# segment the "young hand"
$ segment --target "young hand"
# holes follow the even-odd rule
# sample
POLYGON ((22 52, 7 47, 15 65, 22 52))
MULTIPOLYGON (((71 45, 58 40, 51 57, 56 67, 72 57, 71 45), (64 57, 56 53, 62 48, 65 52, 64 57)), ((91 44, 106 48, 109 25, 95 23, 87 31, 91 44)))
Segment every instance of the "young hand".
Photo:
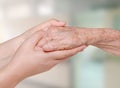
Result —
POLYGON ((42 30, 44 30, 50 27, 51 26, 57 26, 55 27, 61 26, 65 26, 65 22, 62 22, 55 19, 50 19, 52 20, 49 20, 43 23, 38 25, 39 26, 34 27, 22 34, 12 39, 1 44, 0 45, 0 69, 1 69, 6 65, 7 65, 12 58, 12 57, 21 44, 29 37, 34 33, 37 31, 42 30))
POLYGON ((66 58, 67 58, 74 55, 75 54, 81 51, 86 47, 84 46, 83 46, 73 49, 69 50, 65 50, 50 52, 44 52, 41 47, 39 47, 37 46, 38 42, 42 39, 42 37, 45 33, 43 31, 39 31, 34 34, 29 38, 23 42, 23 43, 16 52, 14 56, 13 57, 12 61, 0 72, 0 87, 3 88, 9 88, 7 87, 12 88, 16 86, 14 85, 16 85, 22 80, 27 77, 40 73, 47 71, 57 64, 66 60, 66 58))

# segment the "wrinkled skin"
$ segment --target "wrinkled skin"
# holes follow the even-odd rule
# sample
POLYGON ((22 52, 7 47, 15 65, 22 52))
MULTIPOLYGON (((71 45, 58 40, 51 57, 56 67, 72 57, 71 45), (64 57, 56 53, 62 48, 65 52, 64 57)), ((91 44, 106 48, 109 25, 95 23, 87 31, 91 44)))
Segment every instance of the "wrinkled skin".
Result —
POLYGON ((51 51, 58 50, 69 49, 81 46, 82 45, 89 46, 87 45, 92 45, 97 47, 109 53, 112 53, 114 55, 120 56, 120 32, 119 30, 115 30, 108 28, 84 28, 68 27, 51 27, 50 26, 49 31, 47 31, 43 38, 38 44, 38 46, 42 47, 44 50, 45 51, 51 51))
POLYGON ((69 27, 50 27, 48 31, 46 31, 46 33, 43 37, 43 38, 38 44, 38 46, 42 47, 45 51, 50 51, 59 50, 70 49, 78 47, 82 45, 84 45, 84 38, 81 38, 79 37, 78 30, 77 28, 69 27), (77 41, 80 41, 80 38, 82 42, 81 41, 81 45, 80 42, 77 41))
POLYGON ((101 31, 105 32, 101 35, 101 36, 99 40, 100 40, 100 41, 93 44, 95 46, 105 51, 114 55, 120 56, 120 31, 119 30, 107 29, 102 29, 101 31))

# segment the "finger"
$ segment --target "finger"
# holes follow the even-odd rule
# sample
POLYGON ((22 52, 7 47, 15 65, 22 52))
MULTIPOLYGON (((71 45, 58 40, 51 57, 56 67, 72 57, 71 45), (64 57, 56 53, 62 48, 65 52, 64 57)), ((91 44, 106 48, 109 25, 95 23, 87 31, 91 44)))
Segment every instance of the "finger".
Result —
POLYGON ((70 56, 65 58, 59 59, 55 61, 57 65, 58 64, 64 62, 71 58, 73 56, 70 56))
POLYGON ((69 58, 59 59, 61 60, 56 60, 56 63, 61 63, 67 61, 70 57, 69 58))
POLYGON ((61 58, 63 59, 55 60, 54 59, 55 64, 58 64, 64 62, 70 58, 61 58))
POLYGON ((53 26, 62 27, 60 26, 65 26, 66 24, 67 23, 54 19, 50 19, 52 20, 49 20, 45 22, 34 27, 27 31, 23 34, 23 37, 26 39, 30 36, 37 31, 42 30, 48 30, 48 27, 53 26))
POLYGON ((43 29, 51 26, 55 26, 59 27, 67 25, 66 24, 66 23, 58 20, 56 19, 51 19, 37 26, 37 28, 43 29))
POLYGON ((80 46, 80 47, 69 50, 65 50, 59 51, 50 52, 49 55, 53 58, 57 60, 68 57, 72 56, 81 51, 84 51, 82 50, 86 48, 86 46, 84 45, 82 46, 80 46))
POLYGON ((62 27, 60 26, 65 26, 67 24, 65 22, 57 20, 58 19, 51 19, 38 25, 32 28, 30 28, 32 29, 27 31, 30 33, 35 33, 36 31, 43 30, 43 29, 46 30, 49 28, 47 27, 53 26, 62 27))
POLYGON ((29 47, 34 48, 37 44, 42 38, 44 34, 44 32, 42 31, 38 31, 36 32, 30 37, 26 40, 27 47, 28 47, 31 48, 29 47))

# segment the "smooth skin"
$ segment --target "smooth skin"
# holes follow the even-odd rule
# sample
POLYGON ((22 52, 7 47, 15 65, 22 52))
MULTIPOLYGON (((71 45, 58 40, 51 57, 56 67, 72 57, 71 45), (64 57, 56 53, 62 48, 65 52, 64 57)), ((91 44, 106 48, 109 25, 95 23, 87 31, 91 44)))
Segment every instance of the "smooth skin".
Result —
POLYGON ((16 52, 14 56, 12 57, 12 61, 10 61, 8 65, 4 67, 4 69, 0 71, 0 88, 14 88, 19 82, 28 77, 33 75, 41 73, 47 71, 57 64, 62 62, 66 60, 66 58, 70 57, 83 50, 86 46, 83 46, 69 50, 65 50, 50 52, 44 52, 43 49, 37 46, 38 42, 43 38, 41 37, 45 34, 44 33, 43 31, 39 31, 32 35, 33 36, 29 38, 23 42, 23 43, 16 52))
POLYGON ((87 47, 84 45, 73 49, 56 51, 52 52, 45 52, 42 48, 38 46, 39 40, 40 42, 42 38, 43 39, 44 34, 45 36, 46 31, 48 31, 50 26, 60 27, 65 26, 65 23, 63 22, 58 21, 54 19, 52 19, 29 30, 19 36, 16 37, 10 40, 5 42, 0 45, 0 65, 0 88, 14 88, 19 82, 28 77, 33 75, 41 73, 47 71, 53 67, 57 64, 58 64, 66 60, 70 57, 83 50, 83 49, 87 47))
POLYGON ((16 37, 1 44, 0 45, 0 70, 5 66, 11 61, 13 56, 16 51, 24 41, 34 33, 37 31, 42 30, 48 29, 50 26, 54 26, 58 27, 65 26, 65 22, 62 22, 55 19, 50 19, 52 20, 49 20, 41 24, 37 25, 37 26, 32 28, 24 33, 16 37))

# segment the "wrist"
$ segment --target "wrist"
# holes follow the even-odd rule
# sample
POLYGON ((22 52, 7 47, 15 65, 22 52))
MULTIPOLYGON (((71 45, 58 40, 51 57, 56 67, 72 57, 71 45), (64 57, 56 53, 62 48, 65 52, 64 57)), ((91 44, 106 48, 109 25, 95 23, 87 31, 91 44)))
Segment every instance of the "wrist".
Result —
POLYGON ((3 54, 5 58, 6 57, 10 56, 15 53, 16 49, 22 44, 24 40, 21 36, 18 36, 14 38, 2 43, 0 46, 0 51, 1 57, 3 54))
POLYGON ((11 44, 12 42, 11 46, 14 52, 16 52, 16 51, 19 47, 25 40, 25 38, 21 35, 20 35, 16 37, 11 40, 11 44))
POLYGON ((77 34, 78 38, 78 44, 81 45, 87 45, 88 40, 87 39, 86 31, 82 29, 78 29, 77 33, 78 31, 78 36, 77 34))
POLYGON ((13 67, 8 65, 9 66, 7 66, 2 70, 0 72, 0 87, 3 88, 14 88, 19 82, 23 80, 23 79, 18 71, 15 71, 17 70, 13 67))
POLYGON ((90 28, 92 29, 84 28, 80 29, 82 28, 80 28, 78 33, 79 33, 78 37, 79 35, 79 39, 80 43, 82 39, 83 46, 84 44, 87 45, 92 45, 102 40, 101 38, 103 34, 103 30, 99 29, 94 29, 90 28))

